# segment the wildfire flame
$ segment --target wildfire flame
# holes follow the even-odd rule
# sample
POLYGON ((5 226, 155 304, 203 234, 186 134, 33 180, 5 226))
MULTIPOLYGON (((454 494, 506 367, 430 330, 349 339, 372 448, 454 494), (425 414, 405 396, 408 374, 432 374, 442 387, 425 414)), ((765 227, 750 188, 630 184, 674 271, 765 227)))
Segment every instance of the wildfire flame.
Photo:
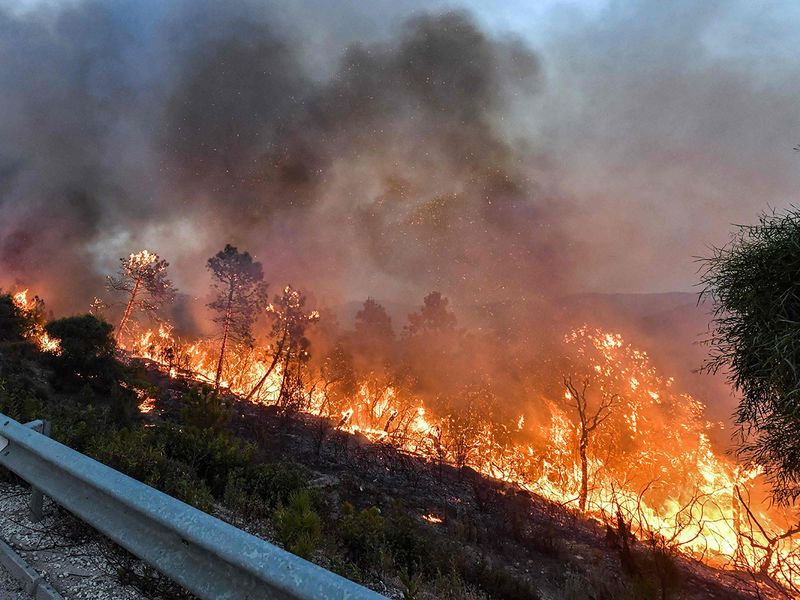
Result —
MULTIPOLYGON (((714 450, 708 437, 709 422, 703 418, 705 406, 695 398, 674 389, 674 378, 660 376, 645 353, 626 344, 621 335, 582 327, 567 334, 565 344, 578 346, 580 354, 591 363, 588 371, 625 390, 624 399, 607 431, 598 433, 597 450, 589 453, 590 478, 586 514, 606 522, 621 512, 639 537, 660 536, 689 554, 719 566, 758 569, 768 561, 774 578, 788 582, 800 566, 800 542, 791 536, 771 543, 787 529, 776 510, 758 512, 764 532, 751 526, 739 497, 740 489, 750 489, 761 471, 742 467, 714 450), (633 447, 619 460, 607 459, 599 449, 615 443, 614 436, 631 438, 625 443, 633 447)), ((340 429, 427 459, 468 466, 485 475, 512 483, 569 507, 577 507, 581 475, 576 451, 578 431, 562 400, 544 398, 550 410, 550 423, 537 427, 529 424, 524 414, 503 428, 488 420, 476 424, 473 452, 459 454, 457 440, 448 439, 450 415, 432 415, 419 399, 404 396, 390 386, 377 395, 363 382, 349 405, 334 414, 325 394, 317 388, 308 389, 302 411, 328 419, 340 429)), ((157 362, 174 375, 179 371, 201 380, 213 381, 216 347, 212 341, 180 342, 165 324, 137 335, 127 347, 131 354, 157 362)), ((267 361, 258 359, 259 351, 240 349, 232 353, 223 370, 223 383, 234 393, 245 396, 267 371, 267 361)), ((279 365, 252 401, 267 404, 277 404, 282 375, 279 365)), ((422 516, 431 523, 440 523, 435 515, 422 516)))
POLYGON ((432 524, 439 524, 443 523, 443 519, 440 517, 436 515, 432 514, 426 514, 422 516, 424 520, 432 524))
MULTIPOLYGON (((51 339, 41 325, 37 322, 29 334, 29 337, 36 343, 40 350, 51 353, 57 353, 61 350, 58 340, 51 339)), ((12 300, 16 307, 24 312, 33 314, 38 310, 40 301, 36 296, 30 300, 28 296, 29 290, 25 289, 12 294, 12 300)))
MULTIPOLYGON (((800 540, 786 533, 791 517, 774 508, 753 511, 746 503, 761 471, 756 468, 746 468, 713 449, 703 403, 675 389, 673 378, 659 375, 646 353, 627 345, 621 335, 582 327, 570 332, 563 341, 578 352, 590 376, 599 378, 603 391, 619 391, 621 402, 596 434, 587 456, 589 479, 586 514, 607 523, 619 513, 630 523, 633 532, 643 538, 658 536, 694 556, 719 566, 763 571, 778 580, 797 584, 800 567, 800 540)), ((523 414, 507 424, 497 423, 479 414, 468 441, 462 428, 454 427, 455 415, 432 413, 421 401, 389 386, 377 389, 365 380, 347 406, 334 406, 320 386, 309 386, 300 410, 330 420, 333 427, 429 460, 470 467, 487 476, 506 481, 568 507, 577 507, 582 476, 577 452, 579 431, 574 417, 569 414, 570 392, 536 400, 549 408, 549 421, 542 424, 523 414)), ((173 377, 181 375, 201 381, 214 381, 218 348, 213 340, 180 340, 169 325, 163 323, 155 329, 135 331, 121 345, 130 355, 154 361, 173 377)), ((235 394, 246 396, 269 370, 269 349, 241 348, 231 350, 223 369, 222 384, 235 394)), ((252 398, 255 403, 276 404, 280 399, 282 372, 279 364, 252 398)), ((33 309, 26 289, 14 295, 14 303, 27 310, 33 309)), ((35 336, 41 349, 58 350, 41 330, 35 336)), ((144 413, 153 409, 149 397, 139 407, 144 413)), ((432 523, 442 522, 435 514, 422 517, 432 523)))

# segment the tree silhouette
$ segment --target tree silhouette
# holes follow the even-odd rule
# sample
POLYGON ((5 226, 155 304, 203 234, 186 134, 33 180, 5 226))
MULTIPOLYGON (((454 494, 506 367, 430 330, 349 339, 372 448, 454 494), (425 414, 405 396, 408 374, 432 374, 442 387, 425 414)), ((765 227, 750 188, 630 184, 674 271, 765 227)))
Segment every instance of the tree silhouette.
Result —
POLYGON ((60 352, 51 358, 54 367, 55 379, 61 385, 76 384, 74 385, 91 384, 102 390, 118 376, 118 366, 114 359, 115 342, 112 336, 113 326, 91 315, 81 315, 54 320, 46 324, 45 329, 48 335, 59 340, 60 352))
POLYGON ((384 307, 372 298, 368 298, 363 304, 360 310, 355 314, 354 329, 351 341, 353 353, 360 368, 367 371, 386 368, 394 352, 396 339, 391 320, 384 307))
POLYGON ((355 314, 354 328, 359 341, 363 344, 379 346, 391 343, 396 338, 393 330, 391 320, 384 307, 372 298, 367 298, 359 311, 355 314))
POLYGON ((424 297, 423 305, 419 311, 408 315, 408 324, 405 328, 406 333, 410 335, 428 331, 435 331, 444 332, 454 330, 457 322, 456 317, 449 309, 449 300, 436 290, 424 297))
POLYGON ((564 377, 565 400, 575 409, 579 419, 579 451, 581 471, 581 485, 579 493, 579 510, 585 511, 588 493, 588 463, 587 452, 591 434, 611 415, 611 410, 620 398, 618 394, 612 394, 603 390, 597 406, 590 409, 588 397, 588 391, 591 382, 590 378, 584 378, 580 388, 573 383, 571 377, 564 377))
POLYGON ((219 391, 226 349, 230 340, 246 343, 252 343, 252 327, 266 300, 267 287, 263 280, 263 272, 261 263, 254 261, 248 252, 240 253, 237 248, 227 244, 224 249, 208 260, 207 267, 211 272, 213 277, 212 287, 217 297, 208 305, 216 313, 213 321, 222 327, 222 337, 214 384, 215 394, 219 391))
POLYGON ((160 258, 158 254, 144 250, 120 259, 120 267, 117 275, 108 277, 107 287, 112 291, 125 293, 127 297, 126 307, 116 332, 114 339, 118 342, 134 311, 138 309, 154 317, 161 306, 172 301, 175 295, 175 290, 171 282, 167 277, 168 262, 160 258))

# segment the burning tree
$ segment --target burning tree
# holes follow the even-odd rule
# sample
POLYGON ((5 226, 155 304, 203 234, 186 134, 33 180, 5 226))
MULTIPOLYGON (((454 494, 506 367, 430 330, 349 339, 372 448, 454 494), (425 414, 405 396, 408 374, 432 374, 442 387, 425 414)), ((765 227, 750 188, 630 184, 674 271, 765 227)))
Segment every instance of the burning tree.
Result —
POLYGON ((228 243, 224 249, 208 260, 207 267, 211 272, 214 279, 212 286, 216 294, 215 298, 208 306, 217 313, 213 321, 222 327, 222 336, 214 383, 215 393, 219 391, 227 344, 231 340, 252 344, 252 327, 266 299, 267 287, 263 280, 263 272, 261 263, 254 261, 248 252, 240 252, 228 243))
POLYGON ((112 291, 127 294, 127 300, 126 307, 114 338, 118 342, 134 310, 138 309, 153 317, 161 306, 172 301, 175 295, 175 290, 171 282, 167 277, 168 262, 160 258, 158 254, 144 250, 120 259, 120 267, 116 276, 108 276, 107 288, 112 291))
POLYGON ((29 301, 27 294, 27 289, 14 295, 6 294, 0 294, 0 342, 17 342, 33 335, 43 325, 44 304, 42 300, 36 297, 29 301))
POLYGON ((436 455, 440 463, 450 462, 459 467, 467 465, 486 439, 485 427, 491 420, 491 413, 494 400, 490 390, 483 386, 468 385, 463 387, 452 397, 439 404, 447 409, 446 416, 431 430, 436 455))
POLYGON ((785 529, 776 529, 769 524, 765 523, 756 515, 751 507, 750 493, 746 488, 742 489, 738 485, 734 487, 735 493, 734 499, 744 514, 737 519, 737 549, 732 562, 738 568, 761 576, 765 576, 784 583, 794 592, 799 593, 798 576, 800 572, 800 549, 791 539, 800 534, 800 523, 795 523, 785 529))
POLYGON ((272 322, 271 336, 276 341, 272 349, 272 358, 270 364, 265 373, 248 395, 247 400, 251 399, 262 387, 279 362, 282 362, 282 372, 281 399, 285 392, 290 372, 298 377, 299 365, 307 361, 309 357, 308 348, 310 343, 305 334, 307 326, 319 320, 319 312, 315 310, 306 312, 305 308, 306 298, 300 291, 287 284, 281 295, 276 295, 272 303, 267 306, 267 313, 272 322), (297 368, 291 369, 295 362, 297 368))
POLYGON ((322 388, 323 404, 320 408, 320 414, 329 415, 335 411, 341 409, 345 402, 351 401, 358 391, 358 383, 354 369, 352 357, 341 343, 340 343, 335 345, 323 359, 320 371, 322 382, 322 388))
POLYGON ((272 333, 274 337, 280 336, 280 350, 277 355, 282 359, 282 376, 279 401, 285 405, 289 405, 289 399, 293 396, 295 391, 302 389, 301 375, 303 366, 307 363, 310 357, 309 351, 310 341, 305 335, 307 327, 319 320, 319 313, 315 310, 305 312, 306 297, 299 291, 287 285, 281 295, 276 295, 272 304, 267 307, 267 312, 273 323, 272 333))
POLYGON ((576 411, 579 421, 579 449, 581 477, 579 496, 579 509, 585 512, 588 493, 588 464, 587 451, 590 439, 595 430, 611 415, 612 409, 619 399, 619 395, 610 393, 601 386, 601 397, 594 407, 589 406, 588 391, 592 380, 588 377, 584 378, 581 384, 576 386, 571 377, 564 377, 565 399, 576 411))

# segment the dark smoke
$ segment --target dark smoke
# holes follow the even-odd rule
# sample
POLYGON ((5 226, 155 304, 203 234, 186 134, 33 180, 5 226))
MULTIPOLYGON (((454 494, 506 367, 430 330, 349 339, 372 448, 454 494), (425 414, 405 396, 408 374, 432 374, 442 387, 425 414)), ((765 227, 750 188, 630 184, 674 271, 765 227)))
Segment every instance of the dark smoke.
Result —
POLYGON ((7 83, 0 92, 0 262, 3 283, 31 285, 60 310, 82 310, 102 289, 103 276, 121 255, 148 246, 172 262, 174 279, 185 291, 202 297, 206 291, 205 259, 228 241, 252 251, 263 263, 274 290, 288 281, 311 289, 330 304, 373 295, 417 301, 426 290, 440 289, 468 307, 517 298, 538 299, 559 292, 571 278, 569 242, 559 224, 569 208, 559 195, 541 188, 530 176, 537 157, 504 134, 500 126, 514 98, 537 95, 542 84, 540 59, 517 39, 487 35, 466 12, 424 13, 394 21, 382 35, 366 35, 367 41, 329 41, 330 65, 312 64, 301 24, 274 8, 245 3, 175 3, 168 8, 138 3, 82 3, 0 16, 0 80, 7 83))
POLYGON ((229 241, 258 255, 275 290, 287 281, 311 289, 330 306, 367 296, 414 305, 431 288, 443 291, 461 314, 473 307, 525 307, 537 299, 582 290, 619 291, 690 290, 696 275, 692 257, 725 240, 730 222, 748 222, 768 204, 779 208, 792 202, 799 184, 798 153, 800 65, 795 56, 798 10, 782 2, 761 10, 746 2, 634 2, 540 3, 472 3, 470 12, 442 12, 429 2, 211 2, 82 1, 20 6, 0 3, 0 285, 31 285, 59 312, 84 310, 119 257, 146 245, 172 262, 175 282, 201 304, 208 284, 204 261, 229 241))

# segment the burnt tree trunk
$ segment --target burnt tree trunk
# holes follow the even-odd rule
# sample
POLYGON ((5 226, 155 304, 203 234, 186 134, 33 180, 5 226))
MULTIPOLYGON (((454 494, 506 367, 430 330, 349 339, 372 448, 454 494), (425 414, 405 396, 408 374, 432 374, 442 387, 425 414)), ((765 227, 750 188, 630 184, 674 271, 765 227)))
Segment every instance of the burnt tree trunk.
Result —
POLYGON ((579 510, 585 513, 588 495, 588 463, 587 454, 590 436, 609 416, 613 407, 619 398, 618 394, 609 394, 604 392, 595 411, 590 414, 587 392, 590 380, 585 378, 581 389, 574 385, 570 377, 565 377, 564 382, 566 390, 566 397, 576 410, 580 422, 579 455, 580 459, 581 479, 579 494, 579 510))
POLYGON ((581 512, 585 512, 588 493, 588 462, 587 458, 588 436, 588 431, 585 426, 582 426, 579 448, 581 475, 581 482, 579 494, 579 508, 581 512))
POLYGON ((219 358, 215 378, 214 389, 216 395, 219 391, 221 378, 227 341, 231 325, 232 311, 232 304, 234 289, 234 284, 231 280, 229 287, 229 291, 227 301, 225 317, 223 325, 223 332, 219 358))
POLYGON ((134 287, 120 323, 114 340, 118 343, 122 334, 123 329, 130 317, 138 291, 141 284, 141 277, 138 277, 135 282, 134 287))
POLYGON ((282 355, 283 349, 288 333, 284 331, 284 334, 276 349, 272 362, 266 372, 258 382, 247 395, 246 400, 250 401, 260 390, 276 366, 278 361, 282 355))

